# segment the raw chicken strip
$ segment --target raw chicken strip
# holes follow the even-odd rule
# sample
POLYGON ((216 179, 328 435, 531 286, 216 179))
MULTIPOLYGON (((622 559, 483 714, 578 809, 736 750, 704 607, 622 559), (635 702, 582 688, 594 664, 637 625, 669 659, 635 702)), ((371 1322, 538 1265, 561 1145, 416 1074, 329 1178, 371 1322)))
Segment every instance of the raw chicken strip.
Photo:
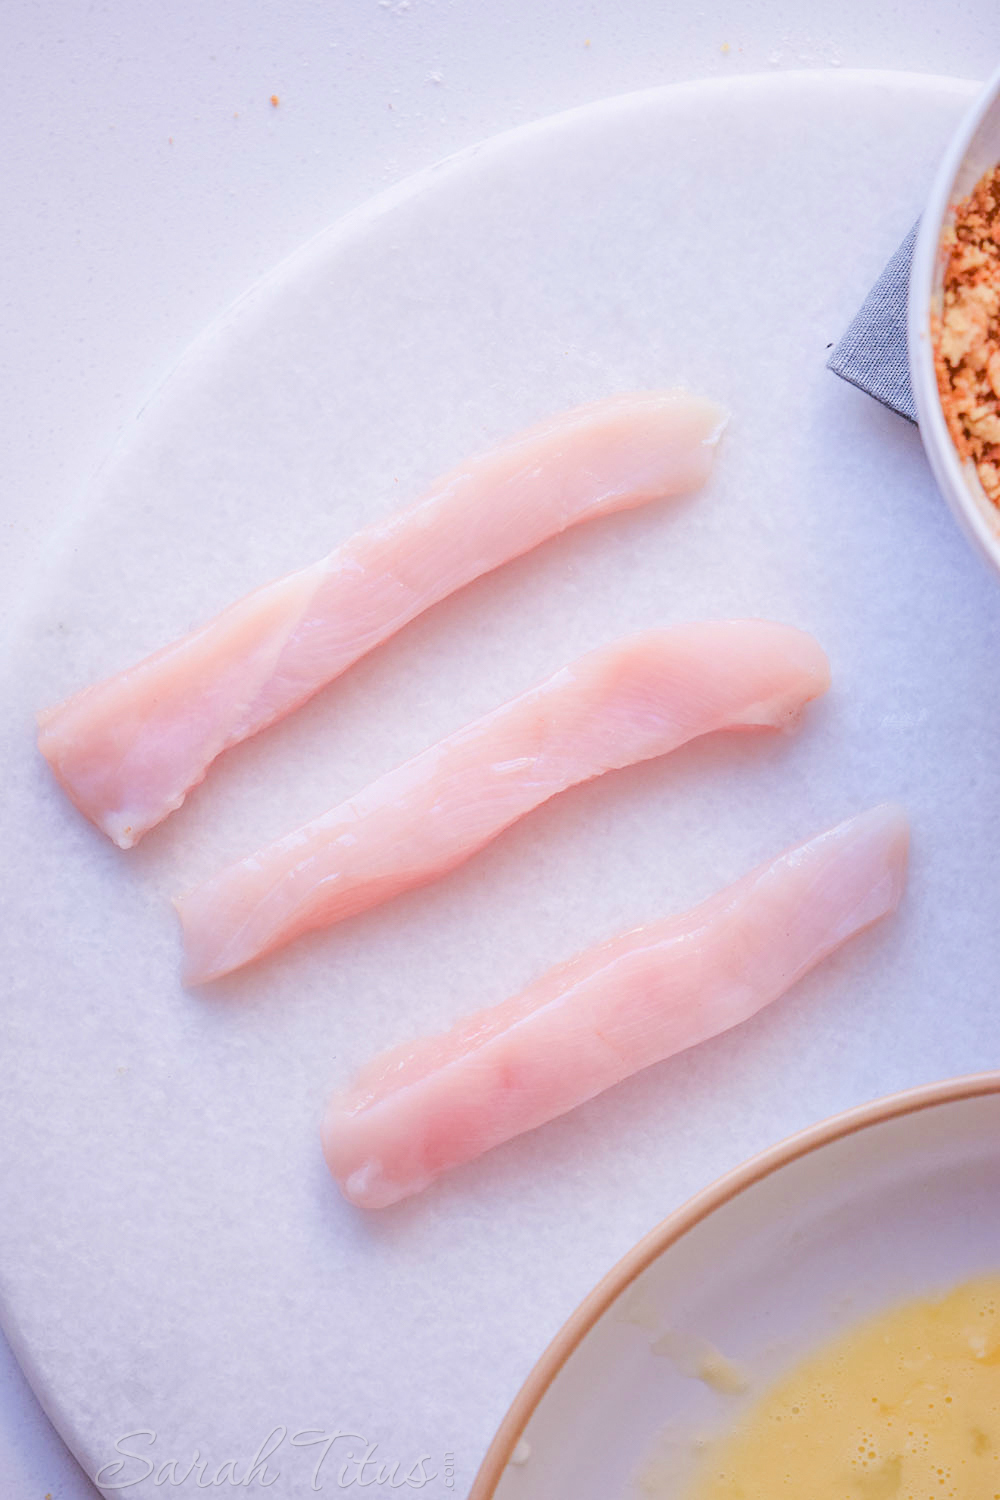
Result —
POLYGON ((177 901, 185 936, 187 980, 200 982, 220 976, 312 928, 339 921, 450 871, 522 816, 557 793, 607 771, 667 753, 693 738, 721 728, 788 725, 830 683, 827 659, 813 638, 789 626, 753 620, 705 622, 646 632, 588 654, 538 686, 436 744, 322 816, 222 872, 177 901))
POLYGON ((651 391, 618 396, 556 416, 445 475, 414 506, 358 533, 323 560, 257 590, 187 637, 40 715, 39 746, 64 789, 80 810, 122 848, 128 848, 182 803, 221 752, 288 714, 419 614, 457 589, 579 522, 696 488, 708 477, 713 449, 727 417, 719 406, 681 391, 651 391))
POLYGON ((902 892, 909 834, 903 810, 888 805, 875 808, 785 853, 685 914, 623 934, 546 974, 523 993, 461 1022, 450 1033, 400 1046, 368 1065, 348 1090, 330 1101, 323 1125, 323 1146, 329 1168, 348 1200, 364 1208, 381 1208, 419 1191, 443 1172, 570 1110, 639 1070, 737 1025, 771 1002, 847 939, 895 909, 902 892))

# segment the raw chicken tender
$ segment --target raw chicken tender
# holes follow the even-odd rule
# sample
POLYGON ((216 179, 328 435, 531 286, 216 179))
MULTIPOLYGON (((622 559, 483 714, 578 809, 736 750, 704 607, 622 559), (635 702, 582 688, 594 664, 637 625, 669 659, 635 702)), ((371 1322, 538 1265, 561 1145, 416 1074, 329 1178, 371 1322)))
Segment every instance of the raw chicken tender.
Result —
POLYGON ((118 675, 92 686, 39 716, 39 748, 75 805, 123 849, 131 846, 181 804, 219 754, 288 714, 416 616, 464 585, 581 521, 696 488, 705 481, 726 413, 713 403, 677 390, 625 394, 560 414, 446 474, 413 506, 363 530, 321 561, 258 589, 205 625, 118 675))
POLYGON ((186 979, 196 983, 223 975, 312 928, 342 920, 452 870, 522 816, 557 793, 607 771, 668 753, 693 738, 718 729, 790 726, 806 703, 829 687, 827 657, 812 637, 787 625, 751 620, 703 622, 645 632, 588 654, 533 689, 434 745, 327 813, 225 870, 177 900, 185 938, 186 979))
POLYGON ((746 1020, 781 994, 842 943, 895 908, 901 895, 908 851, 908 825, 900 808, 883 805, 842 824, 764 865, 687 913, 626 933, 549 972, 520 995, 463 1021, 447 1034, 402 1045, 373 1062, 328 1107, 322 1133, 327 1164, 345 1196, 360 1207, 379 1208, 416 1193, 442 1173, 581 1104, 635 1072, 746 1020))

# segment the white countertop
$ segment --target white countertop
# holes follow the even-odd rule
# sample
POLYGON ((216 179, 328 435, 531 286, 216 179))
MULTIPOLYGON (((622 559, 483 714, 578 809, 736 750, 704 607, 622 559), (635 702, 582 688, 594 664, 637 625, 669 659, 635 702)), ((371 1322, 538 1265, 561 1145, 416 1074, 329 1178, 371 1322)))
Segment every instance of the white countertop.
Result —
MULTIPOLYGON (((968 0, 944 15, 931 3, 875 7, 860 0, 817 0, 807 22, 798 4, 726 1, 702 10, 654 0, 617 5, 554 0, 546 5, 425 0, 345 0, 342 5, 231 3, 40 8, 15 0, 8 10, 6 181, 7 294, 0 313, 6 397, 0 595, 13 613, 43 547, 108 455, 122 429, 205 325, 258 277, 335 218, 393 182, 481 138, 579 103, 677 80, 802 67, 899 69, 969 78, 986 75, 1000 50, 1000 23, 993 0, 968 0)), ((0 1487, 6 1496, 75 1500, 96 1494, 52 1432, 4 1345, 0 1373, 0 1487)))

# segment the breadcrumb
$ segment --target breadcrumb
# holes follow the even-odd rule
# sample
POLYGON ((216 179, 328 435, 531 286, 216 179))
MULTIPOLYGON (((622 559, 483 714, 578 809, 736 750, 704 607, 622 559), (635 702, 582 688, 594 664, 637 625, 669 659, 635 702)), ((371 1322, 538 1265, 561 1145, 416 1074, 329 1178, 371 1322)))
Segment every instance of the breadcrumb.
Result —
POLYGON ((1000 163, 982 177, 970 195, 958 204, 953 223, 941 240, 946 254, 941 315, 932 319, 936 374, 945 417, 959 456, 974 463, 984 492, 1000 509, 1000 163))

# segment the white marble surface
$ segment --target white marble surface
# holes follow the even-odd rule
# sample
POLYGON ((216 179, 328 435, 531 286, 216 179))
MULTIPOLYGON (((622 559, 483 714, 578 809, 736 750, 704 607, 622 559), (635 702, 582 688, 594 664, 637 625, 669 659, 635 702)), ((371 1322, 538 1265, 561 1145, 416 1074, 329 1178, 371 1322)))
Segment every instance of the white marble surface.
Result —
MULTIPOLYGON (((334 21, 323 7, 175 7, 97 8, 88 13, 14 5, 6 25, 16 44, 11 65, 7 153, 10 298, 2 310, 7 416, 3 576, 7 606, 17 613, 20 582, 36 577, 38 560, 124 426, 205 323, 264 271, 339 214, 406 173, 485 135, 578 102, 682 78, 792 67, 874 66, 971 76, 984 72, 996 51, 997 17, 987 3, 954 8, 946 24, 935 6, 901 7, 896 17, 867 6, 816 6, 807 27, 791 5, 722 6, 708 14, 651 4, 619 7, 612 22, 605 7, 406 4, 343 7, 334 21)), ((12 1495, 73 1497, 92 1493, 41 1418, 10 1364, 5 1375, 0 1473, 12 1495)))

